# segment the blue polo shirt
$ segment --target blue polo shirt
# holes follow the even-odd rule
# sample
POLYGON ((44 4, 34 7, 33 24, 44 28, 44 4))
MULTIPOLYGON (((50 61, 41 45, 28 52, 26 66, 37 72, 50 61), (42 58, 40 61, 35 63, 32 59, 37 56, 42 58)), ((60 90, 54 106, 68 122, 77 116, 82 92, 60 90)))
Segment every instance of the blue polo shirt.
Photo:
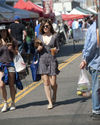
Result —
POLYGON ((83 51, 83 59, 85 59, 88 64, 88 67, 91 67, 96 70, 100 70, 100 49, 97 45, 97 41, 96 26, 96 22, 94 22, 89 28, 87 31, 85 43, 83 51))
POLYGON ((38 24, 35 28, 35 32, 37 33, 37 38, 39 35, 40 24, 38 24))

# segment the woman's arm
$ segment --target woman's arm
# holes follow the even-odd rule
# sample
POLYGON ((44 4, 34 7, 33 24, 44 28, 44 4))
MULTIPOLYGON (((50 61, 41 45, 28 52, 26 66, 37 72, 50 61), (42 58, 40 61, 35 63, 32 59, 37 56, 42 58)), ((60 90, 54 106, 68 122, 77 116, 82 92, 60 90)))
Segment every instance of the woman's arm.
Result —
POLYGON ((37 51, 40 52, 43 48, 44 47, 40 45, 37 47, 37 51))
POLYGON ((17 42, 13 41, 14 42, 8 43, 7 42, 8 50, 14 54, 15 55, 19 54, 18 53, 18 47, 17 42))

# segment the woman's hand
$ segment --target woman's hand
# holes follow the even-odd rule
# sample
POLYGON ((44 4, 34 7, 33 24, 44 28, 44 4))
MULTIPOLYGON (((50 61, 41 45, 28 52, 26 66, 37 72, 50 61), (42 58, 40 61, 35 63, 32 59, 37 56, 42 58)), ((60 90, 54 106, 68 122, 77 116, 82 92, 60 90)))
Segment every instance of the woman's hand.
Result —
POLYGON ((37 52, 38 50, 40 52, 43 48, 44 47, 39 45, 37 48, 37 52))
POLYGON ((7 43, 8 50, 12 51, 12 43, 7 43))
POLYGON ((54 49, 55 53, 59 52, 58 51, 56 47, 54 49))
POLYGON ((15 50, 13 51, 14 55, 17 55, 19 51, 17 50, 15 50))
POLYGON ((86 67, 87 63, 84 59, 80 64, 80 69, 84 69, 86 67))
POLYGON ((11 51, 12 49, 12 45, 10 45, 9 47, 8 45, 8 50, 10 50, 11 51))
POLYGON ((57 51, 56 47, 50 49, 51 53, 51 55, 55 56, 54 55, 58 52, 57 51))
POLYGON ((12 46, 8 46, 8 50, 12 52, 13 52, 14 55, 17 55, 18 53, 18 47, 13 48, 12 46))

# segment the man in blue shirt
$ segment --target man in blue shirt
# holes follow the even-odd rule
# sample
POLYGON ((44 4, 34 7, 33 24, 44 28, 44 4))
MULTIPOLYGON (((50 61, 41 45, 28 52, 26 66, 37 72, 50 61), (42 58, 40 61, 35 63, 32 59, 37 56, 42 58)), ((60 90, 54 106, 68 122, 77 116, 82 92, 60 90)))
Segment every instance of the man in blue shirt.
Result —
POLYGON ((35 37, 37 37, 38 39, 39 34, 40 26, 43 20, 43 17, 41 17, 38 19, 38 23, 35 28, 35 37))
POLYGON ((72 28, 73 36, 73 41, 79 41, 80 37, 80 31, 79 33, 80 28, 79 30, 79 24, 78 20, 75 19, 72 24, 72 28))
POLYGON ((83 60, 80 65, 80 68, 83 69, 87 66, 91 75, 92 81, 92 110, 93 116, 100 116, 100 49, 97 44, 96 26, 96 16, 95 16, 93 24, 91 25, 87 31, 87 33, 84 47, 83 52, 83 60))
POLYGON ((35 28, 35 36, 38 37, 39 35, 40 24, 38 24, 35 28))

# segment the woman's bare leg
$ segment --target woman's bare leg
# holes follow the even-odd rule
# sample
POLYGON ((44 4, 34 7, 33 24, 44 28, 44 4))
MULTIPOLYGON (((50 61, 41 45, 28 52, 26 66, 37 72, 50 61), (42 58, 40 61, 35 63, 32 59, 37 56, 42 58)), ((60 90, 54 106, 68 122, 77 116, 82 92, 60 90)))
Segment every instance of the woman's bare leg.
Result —
POLYGON ((50 76, 49 79, 50 79, 51 87, 53 91, 53 95, 52 100, 54 102, 56 102, 57 89, 56 76, 50 76))
POLYGON ((46 75, 42 75, 42 79, 44 83, 44 87, 45 93, 49 103, 49 105, 52 105, 51 92, 50 88, 50 84, 49 77, 46 75))
POLYGON ((4 104, 1 110, 1 112, 6 112, 8 110, 7 97, 6 85, 5 84, 2 80, 3 74, 5 73, 1 72, 0 73, 0 88, 2 97, 4 101, 4 104))
POLYGON ((7 93, 6 89, 5 84, 2 80, 3 74, 5 73, 1 72, 0 73, 0 89, 2 97, 5 102, 7 102, 7 93))
POLYGON ((14 84, 15 80, 15 73, 13 72, 9 72, 9 83, 10 93, 12 101, 13 103, 15 101, 15 97, 16 91, 14 84))

